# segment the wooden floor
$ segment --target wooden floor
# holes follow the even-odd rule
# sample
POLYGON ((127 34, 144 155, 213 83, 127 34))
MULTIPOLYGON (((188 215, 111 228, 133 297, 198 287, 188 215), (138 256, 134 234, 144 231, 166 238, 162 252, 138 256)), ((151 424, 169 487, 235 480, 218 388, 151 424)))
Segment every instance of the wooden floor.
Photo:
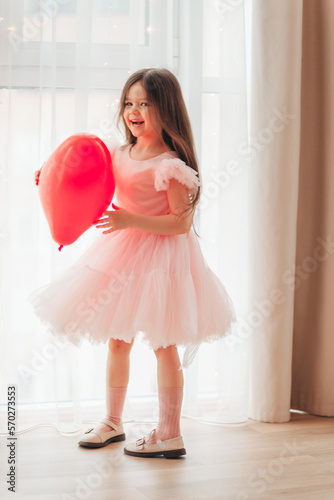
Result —
MULTIPOLYGON (((17 452, 18 464, 17 490, 15 494, 7 491, 5 475, 8 468, 3 438, 1 446, 1 471, 0 498, 32 500, 71 500, 75 499, 116 500, 228 500, 279 499, 334 500, 334 419, 292 413, 292 421, 282 424, 269 424, 250 421, 241 425, 227 425, 221 426, 204 424, 182 418, 182 431, 187 452, 185 457, 174 460, 160 458, 146 459, 130 457, 123 454, 124 442, 112 444, 99 450, 85 449, 77 445, 78 436, 64 437, 51 428, 40 428, 18 436, 17 452)), ((142 436, 140 425, 126 424, 127 437, 131 440, 142 436)))

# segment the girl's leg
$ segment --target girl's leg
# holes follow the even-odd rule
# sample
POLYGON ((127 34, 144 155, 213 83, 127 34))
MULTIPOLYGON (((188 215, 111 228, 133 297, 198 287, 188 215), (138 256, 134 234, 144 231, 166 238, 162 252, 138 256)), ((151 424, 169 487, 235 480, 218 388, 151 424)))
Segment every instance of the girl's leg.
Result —
POLYGON ((129 358, 132 346, 134 341, 127 343, 121 340, 109 339, 109 344, 106 373, 106 385, 112 387, 127 387, 129 380, 129 358))
MULTIPOLYGON (((109 339, 109 346, 107 362, 106 375, 106 418, 117 425, 121 424, 123 410, 129 378, 129 357, 133 343, 133 340, 130 344, 120 340, 109 339)), ((98 427, 105 432, 111 431, 111 427, 107 424, 101 423, 98 427)))
POLYGON ((163 441, 177 437, 181 435, 180 428, 180 419, 183 395, 183 388, 184 382, 183 373, 180 369, 180 362, 176 346, 169 346, 166 348, 161 348, 155 351, 157 359, 157 363, 159 406, 159 420, 157 429, 148 442, 149 445, 155 443, 159 440, 163 441))

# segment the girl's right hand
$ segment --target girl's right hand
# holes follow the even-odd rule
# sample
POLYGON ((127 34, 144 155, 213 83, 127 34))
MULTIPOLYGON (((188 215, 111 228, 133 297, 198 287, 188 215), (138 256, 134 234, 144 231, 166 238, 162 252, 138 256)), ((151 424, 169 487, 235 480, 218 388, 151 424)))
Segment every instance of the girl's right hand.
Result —
POLYGON ((35 171, 35 182, 37 186, 39 184, 39 180, 41 171, 44 166, 46 162, 44 162, 42 166, 39 170, 35 171))
POLYGON ((39 183, 39 176, 40 178, 41 169, 36 171, 35 172, 35 182, 37 186, 39 183))

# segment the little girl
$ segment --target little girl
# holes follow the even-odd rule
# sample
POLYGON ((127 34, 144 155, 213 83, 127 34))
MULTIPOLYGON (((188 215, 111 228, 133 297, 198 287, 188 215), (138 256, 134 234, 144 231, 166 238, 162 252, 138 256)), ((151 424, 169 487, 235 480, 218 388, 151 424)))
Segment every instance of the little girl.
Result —
MULTIPOLYGON (((200 180, 189 119, 178 81, 172 73, 165 69, 144 69, 134 73, 126 82, 120 101, 118 120, 123 122, 126 135, 126 145, 111 150, 116 186, 113 210, 105 211, 95 224, 104 230, 76 262, 53 282, 35 291, 30 298, 36 313, 54 335, 66 336, 73 344, 80 345, 84 337, 94 344, 108 341, 108 355, 106 371, 106 415, 97 426, 85 432, 78 444, 90 448, 96 448, 125 439, 122 415, 129 377, 129 355, 137 333, 141 333, 143 338, 154 351, 157 361, 159 408, 158 426, 150 434, 124 447, 125 454, 141 457, 161 455, 170 458, 186 454, 180 430, 180 420, 184 381, 177 346, 184 346, 191 354, 203 342, 217 339, 227 334, 236 318, 233 304, 222 283, 207 265, 192 226, 194 211, 200 196, 200 180)), ((36 175, 37 183, 40 170, 36 175)))

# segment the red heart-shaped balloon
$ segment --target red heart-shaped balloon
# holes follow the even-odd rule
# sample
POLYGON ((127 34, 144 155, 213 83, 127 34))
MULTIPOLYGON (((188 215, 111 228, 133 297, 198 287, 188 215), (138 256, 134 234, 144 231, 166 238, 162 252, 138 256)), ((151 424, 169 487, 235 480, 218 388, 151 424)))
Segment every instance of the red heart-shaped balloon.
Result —
POLYGON ((115 184, 110 153, 103 141, 95 135, 85 134, 75 134, 60 144, 43 166, 39 180, 39 192, 41 203, 49 225, 52 237, 60 246, 59 250, 65 245, 71 244, 93 224, 109 206, 115 192, 115 184))

